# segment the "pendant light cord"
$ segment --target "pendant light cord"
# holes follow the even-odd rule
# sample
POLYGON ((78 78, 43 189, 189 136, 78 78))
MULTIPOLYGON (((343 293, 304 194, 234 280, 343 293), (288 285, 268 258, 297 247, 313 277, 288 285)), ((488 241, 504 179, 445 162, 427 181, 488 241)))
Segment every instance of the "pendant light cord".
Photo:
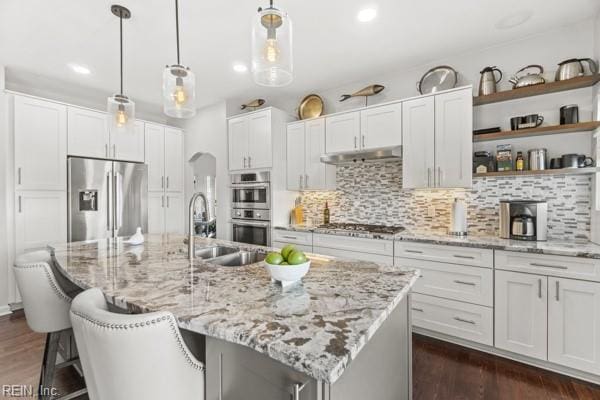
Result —
POLYGON ((120 21, 120 94, 123 95, 123 21, 122 10, 119 15, 120 21))
POLYGON ((178 7, 179 1, 175 0, 176 12, 176 30, 177 50, 177 65, 181 65, 180 60, 180 51, 179 24, 179 18, 178 7))

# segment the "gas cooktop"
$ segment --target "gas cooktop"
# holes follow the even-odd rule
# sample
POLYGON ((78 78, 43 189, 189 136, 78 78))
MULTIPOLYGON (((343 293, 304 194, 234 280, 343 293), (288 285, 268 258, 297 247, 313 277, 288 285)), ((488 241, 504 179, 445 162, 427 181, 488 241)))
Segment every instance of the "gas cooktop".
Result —
POLYGON ((318 226, 318 228, 336 230, 340 230, 361 232, 365 232, 379 234, 396 234, 402 232, 405 228, 401 226, 392 226, 378 225, 368 224, 346 223, 330 223, 328 224, 322 224, 318 226))

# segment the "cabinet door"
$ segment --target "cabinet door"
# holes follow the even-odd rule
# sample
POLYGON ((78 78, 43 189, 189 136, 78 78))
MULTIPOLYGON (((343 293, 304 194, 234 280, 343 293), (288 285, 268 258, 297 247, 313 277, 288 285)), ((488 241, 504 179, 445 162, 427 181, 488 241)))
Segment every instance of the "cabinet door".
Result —
POLYGON ((228 123, 228 136, 229 158, 229 170, 238 170, 247 168, 248 146, 248 121, 246 117, 240 117, 242 118, 231 119, 228 123))
POLYGON ((82 109, 74 107, 68 107, 68 145, 67 150, 69 155, 75 156, 97 158, 109 158, 109 133, 106 113, 82 109))
POLYGON ((403 156, 403 188, 422 188, 433 187, 434 183, 433 172, 434 174, 435 120, 435 101, 433 96, 407 101, 402 103, 402 124, 403 146, 402 150, 403 156))
POLYGON ((28 250, 43 247, 49 244, 67 242, 67 197, 65 191, 17 191, 15 197, 15 228, 16 250, 18 254, 28 250))
POLYGON ((185 234, 184 223, 184 197, 182 193, 166 193, 165 196, 165 233, 185 234))
POLYGON ((148 233, 155 234, 160 234, 164 233, 165 229, 165 201, 164 194, 161 190, 160 192, 148 192, 148 233))
POLYGON ((165 150, 164 146, 165 142, 165 130, 162 126, 146 123, 145 128, 146 152, 145 156, 148 167, 148 191, 160 191, 164 190, 164 176, 165 150))
POLYGON ((316 119, 318 120, 307 121, 305 127, 305 174, 304 183, 306 189, 318 190, 335 189, 335 166, 329 165, 321 162, 320 158, 325 152, 325 119, 316 119))
POLYGON ((591 282, 559 278, 549 278, 548 289, 549 293, 548 314, 549 321, 548 332, 548 360, 562 365, 600 375, 600 284, 591 282))
POLYGON ((67 112, 65 106, 50 102, 15 95, 14 102, 14 111, 15 179, 17 190, 66 190, 67 112))
POLYGON ((287 190, 296 191, 303 189, 304 184, 305 166, 305 124, 302 122, 288 125, 287 130, 287 140, 286 144, 287 148, 287 190))
POLYGON ((360 126, 360 112, 355 112, 347 113, 326 118, 326 153, 336 153, 352 151, 359 149, 360 126))
POLYGON ((361 111, 360 122, 361 120, 361 149, 373 149, 394 146, 400 146, 402 143, 402 103, 397 103, 384 106, 371 108, 361 111))
POLYGON ((145 147, 144 128, 144 123, 136 120, 133 132, 122 132, 120 131, 110 132, 110 145, 111 157, 118 160, 138 162, 144 162, 144 151, 145 147))
POLYGON ((268 168, 272 166, 272 153, 271 130, 271 113, 269 109, 263 113, 254 114, 249 117, 248 124, 248 168, 268 168))
POLYGON ((435 157, 436 171, 435 178, 437 187, 454 188, 470 188, 472 184, 472 115, 473 111, 472 100, 472 93, 470 89, 466 89, 435 96, 435 157))
POLYGON ((170 128, 166 128, 165 131, 165 187, 167 191, 183 192, 183 167, 184 163, 183 144, 183 132, 180 130, 170 128))
POLYGON ((539 275, 534 275, 496 270, 495 275, 495 347, 544 360, 547 358, 547 326, 548 322, 547 313, 547 277, 539 275))

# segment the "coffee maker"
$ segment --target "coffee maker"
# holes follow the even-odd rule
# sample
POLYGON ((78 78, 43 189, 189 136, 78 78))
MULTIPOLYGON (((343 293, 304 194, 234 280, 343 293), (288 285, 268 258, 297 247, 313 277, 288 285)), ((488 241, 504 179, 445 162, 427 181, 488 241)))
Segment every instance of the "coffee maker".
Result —
POLYGON ((499 234, 501 238, 509 239, 533 241, 543 241, 547 240, 547 202, 541 201, 515 200, 514 201, 504 200, 500 202, 500 225, 499 234))

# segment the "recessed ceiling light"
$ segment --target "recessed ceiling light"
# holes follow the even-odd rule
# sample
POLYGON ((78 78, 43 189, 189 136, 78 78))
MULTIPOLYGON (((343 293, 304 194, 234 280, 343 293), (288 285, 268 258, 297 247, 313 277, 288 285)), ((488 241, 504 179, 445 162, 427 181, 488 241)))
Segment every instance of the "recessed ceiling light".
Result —
POLYGON ((529 10, 520 10, 522 11, 515 12, 507 15, 500 19, 495 25, 496 28, 503 30, 510 29, 523 24, 529 20, 533 15, 533 11, 529 10))
POLYGON ((75 72, 83 75, 87 75, 91 73, 91 70, 85 66, 78 64, 72 63, 68 66, 75 72))
POLYGON ((248 66, 247 68, 246 64, 240 63, 234 63, 233 66, 233 70, 236 72, 240 73, 244 73, 248 71, 248 66))
POLYGON ((375 18, 377 14, 377 10, 375 8, 369 7, 371 8, 366 8, 359 11, 357 15, 357 17, 358 21, 363 22, 367 22, 371 21, 375 18))

